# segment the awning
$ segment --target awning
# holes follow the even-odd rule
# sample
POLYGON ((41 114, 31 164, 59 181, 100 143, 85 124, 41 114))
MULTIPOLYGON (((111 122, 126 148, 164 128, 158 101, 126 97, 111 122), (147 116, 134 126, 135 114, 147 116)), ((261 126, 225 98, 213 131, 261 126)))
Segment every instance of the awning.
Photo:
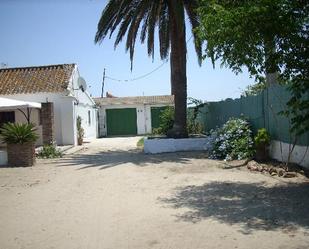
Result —
POLYGON ((32 108, 41 108, 41 103, 25 101, 16 100, 7 98, 4 98, 0 97, 0 110, 11 110, 15 109, 32 108))

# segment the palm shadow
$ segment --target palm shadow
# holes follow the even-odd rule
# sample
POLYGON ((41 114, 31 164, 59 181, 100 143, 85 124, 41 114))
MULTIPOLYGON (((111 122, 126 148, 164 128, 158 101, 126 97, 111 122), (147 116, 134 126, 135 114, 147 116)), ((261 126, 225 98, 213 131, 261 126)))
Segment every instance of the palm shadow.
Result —
POLYGON ((160 201, 174 208, 189 208, 190 210, 177 215, 178 220, 195 223, 208 218, 212 218, 230 225, 238 224, 242 227, 241 232, 245 234, 249 234, 255 230, 267 230, 286 229, 309 228, 309 214, 308 210, 309 204, 309 183, 295 184, 290 184, 272 187, 268 187, 262 184, 254 183, 253 184, 238 182, 213 182, 199 186, 188 186, 176 189, 176 193, 170 198, 159 199, 160 201))
POLYGON ((191 152, 175 153, 155 154, 154 155, 148 154, 144 154, 141 150, 137 149, 133 149, 129 150, 117 150, 101 151, 94 153, 90 154, 82 153, 64 157, 56 163, 59 167, 68 166, 77 167, 78 170, 90 168, 97 167, 101 170, 125 164, 130 163, 137 166, 146 166, 155 164, 159 164, 165 162, 172 162, 182 164, 186 164, 190 163, 190 159, 200 157, 206 157, 205 153, 201 152, 191 152))

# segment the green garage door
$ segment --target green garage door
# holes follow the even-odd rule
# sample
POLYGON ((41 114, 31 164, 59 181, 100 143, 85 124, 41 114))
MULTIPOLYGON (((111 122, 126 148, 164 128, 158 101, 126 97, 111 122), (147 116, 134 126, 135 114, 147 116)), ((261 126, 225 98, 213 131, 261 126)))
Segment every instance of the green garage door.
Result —
POLYGON ((106 111, 107 127, 107 135, 109 136, 122 135, 136 135, 137 133, 137 121, 136 108, 126 108, 124 109, 107 109, 106 111))
POLYGON ((152 129, 158 128, 160 124, 161 120, 160 119, 161 113, 168 107, 164 106, 166 107, 151 107, 151 123, 152 129))

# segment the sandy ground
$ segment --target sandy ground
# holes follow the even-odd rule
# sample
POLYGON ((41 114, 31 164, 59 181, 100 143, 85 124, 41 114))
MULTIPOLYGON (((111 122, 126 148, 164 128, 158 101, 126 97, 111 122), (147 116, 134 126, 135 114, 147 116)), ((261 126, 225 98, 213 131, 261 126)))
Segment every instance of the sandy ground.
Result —
POLYGON ((110 138, 100 139, 86 145, 86 149, 65 158, 54 160, 39 160, 36 166, 31 168, 0 168, 0 249, 46 249, 56 248, 63 249, 120 249, 124 248, 137 249, 157 248, 168 249, 204 249, 259 248, 302 249, 309 248, 309 185, 306 179, 300 178, 287 180, 251 172, 242 167, 230 167, 221 162, 209 160, 201 153, 178 153, 158 155, 143 155, 135 146, 138 138, 110 138))

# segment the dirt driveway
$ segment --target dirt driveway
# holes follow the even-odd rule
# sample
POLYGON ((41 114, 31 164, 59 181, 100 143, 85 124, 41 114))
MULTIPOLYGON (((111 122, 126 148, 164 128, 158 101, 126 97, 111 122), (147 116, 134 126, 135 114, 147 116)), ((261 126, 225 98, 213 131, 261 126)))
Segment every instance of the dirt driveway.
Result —
POLYGON ((302 249, 309 248, 309 186, 307 181, 302 178, 287 180, 250 172, 240 167, 228 167, 224 163, 206 159, 204 153, 178 153, 158 155, 143 155, 135 146, 138 138, 109 138, 97 140, 87 145, 85 149, 74 155, 55 160, 40 160, 36 166, 31 168, 0 168, 0 249, 45 249, 49 248, 66 249, 146 249, 150 248, 173 249, 208 249, 259 248, 302 249))

